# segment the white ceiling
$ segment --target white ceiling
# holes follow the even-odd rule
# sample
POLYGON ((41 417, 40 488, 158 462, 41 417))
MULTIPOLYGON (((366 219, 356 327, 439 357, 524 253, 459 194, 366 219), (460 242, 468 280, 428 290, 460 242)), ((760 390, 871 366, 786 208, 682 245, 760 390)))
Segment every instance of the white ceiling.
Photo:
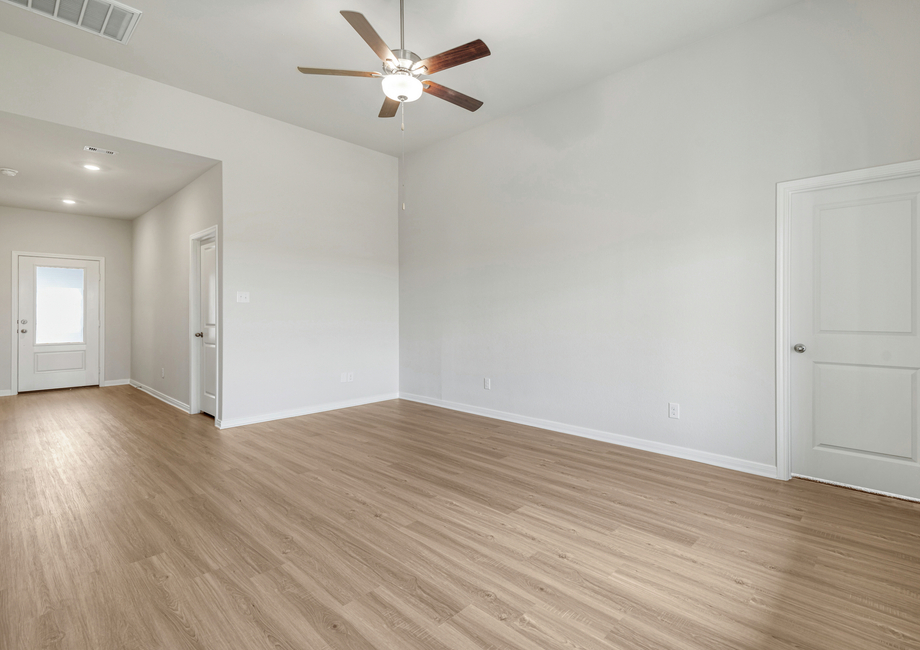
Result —
MULTIPOLYGON (((383 97, 379 81, 365 78, 318 77, 299 74, 296 65, 378 71, 381 62, 338 12, 345 8, 363 13, 392 49, 399 47, 399 0, 124 0, 145 13, 127 47, 5 3, 0 3, 0 30, 98 62, 341 139, 395 155, 401 148, 398 120, 376 118, 383 97)), ((491 49, 492 56, 434 75, 438 82, 486 102, 476 114, 427 95, 406 108, 406 148, 410 150, 426 146, 567 90, 799 1, 795 0, 406 0, 406 46, 424 58, 481 37, 491 49)))
POLYGON ((0 176, 0 205, 48 211, 73 213, 104 217, 132 219, 143 214, 185 186, 215 164, 214 160, 6 113, 0 112, 0 167, 16 169, 20 173, 14 177, 0 176), (94 146, 118 151, 114 156, 84 151, 84 146, 94 146), (94 172, 84 169, 86 163, 102 168, 94 172), (75 200, 75 205, 66 205, 61 201, 65 198, 75 200))

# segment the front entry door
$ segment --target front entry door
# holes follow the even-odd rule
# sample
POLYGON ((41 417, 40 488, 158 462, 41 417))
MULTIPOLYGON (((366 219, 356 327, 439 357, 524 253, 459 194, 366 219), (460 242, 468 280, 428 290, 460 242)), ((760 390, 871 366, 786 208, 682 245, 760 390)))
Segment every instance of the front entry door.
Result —
POLYGON ((201 329, 199 339, 202 347, 200 357, 200 410, 216 417, 217 409, 217 293, 217 248, 214 240, 203 241, 200 247, 200 323, 201 329))
POLYGON ((18 346, 18 392, 93 385, 99 385, 99 309, 100 265, 98 261, 60 258, 20 256, 18 262, 19 284, 19 299, 17 327, 18 346))
POLYGON ((918 391, 920 387, 920 339, 918 329, 920 224, 917 217, 920 175, 808 191, 794 195, 792 204, 791 263, 791 376, 792 470, 793 474, 920 499, 920 464, 918 460, 918 391))

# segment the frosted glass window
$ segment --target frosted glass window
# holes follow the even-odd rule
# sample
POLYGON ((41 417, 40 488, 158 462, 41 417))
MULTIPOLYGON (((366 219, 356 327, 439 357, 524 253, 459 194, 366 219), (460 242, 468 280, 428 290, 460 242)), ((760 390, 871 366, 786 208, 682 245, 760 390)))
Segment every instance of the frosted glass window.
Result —
POLYGON ((76 343, 84 343, 84 269, 49 267, 36 267, 36 299, 35 344, 76 343))

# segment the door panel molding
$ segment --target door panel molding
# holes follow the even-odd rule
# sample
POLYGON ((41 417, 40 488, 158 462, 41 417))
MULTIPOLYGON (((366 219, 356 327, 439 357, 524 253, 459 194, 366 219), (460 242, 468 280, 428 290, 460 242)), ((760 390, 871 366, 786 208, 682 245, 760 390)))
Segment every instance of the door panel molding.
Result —
POLYGON ((95 261, 99 263, 99 386, 105 386, 105 289, 105 257, 55 253, 19 251, 13 250, 11 256, 11 367, 11 386, 10 395, 17 395, 19 386, 19 362, 18 323, 20 319, 19 310, 19 257, 30 257, 64 259, 86 261, 95 261))
POLYGON ((777 479, 788 480, 793 477, 791 469, 792 442, 791 407, 791 357, 795 341, 791 341, 791 242, 793 197, 797 194, 816 190, 846 187, 874 181, 893 180, 920 175, 920 160, 777 183, 776 206, 776 306, 775 340, 776 404, 776 453, 777 479))
POLYGON ((190 236, 189 295, 189 344, 190 348, 189 365, 189 412, 193 414, 200 413, 201 369, 202 358, 201 347, 195 344, 195 334, 201 330, 200 289, 200 253, 202 244, 213 240, 217 259, 216 290, 217 300, 215 341, 217 348, 216 370, 217 374, 217 384, 215 426, 221 421, 222 399, 221 351, 222 347, 222 288, 221 257, 218 226, 214 225, 190 236))

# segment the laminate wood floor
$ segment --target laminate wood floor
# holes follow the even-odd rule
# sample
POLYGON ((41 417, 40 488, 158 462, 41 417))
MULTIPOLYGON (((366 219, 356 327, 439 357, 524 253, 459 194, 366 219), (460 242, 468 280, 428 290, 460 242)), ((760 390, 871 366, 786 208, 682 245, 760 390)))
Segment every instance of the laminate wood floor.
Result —
POLYGON ((5 650, 56 648, 403 650, 546 649, 723 649, 727 650, 920 648, 920 505, 801 481, 786 483, 400 400, 219 432, 205 416, 189 416, 130 387, 25 394, 0 400, 0 646, 5 650))

